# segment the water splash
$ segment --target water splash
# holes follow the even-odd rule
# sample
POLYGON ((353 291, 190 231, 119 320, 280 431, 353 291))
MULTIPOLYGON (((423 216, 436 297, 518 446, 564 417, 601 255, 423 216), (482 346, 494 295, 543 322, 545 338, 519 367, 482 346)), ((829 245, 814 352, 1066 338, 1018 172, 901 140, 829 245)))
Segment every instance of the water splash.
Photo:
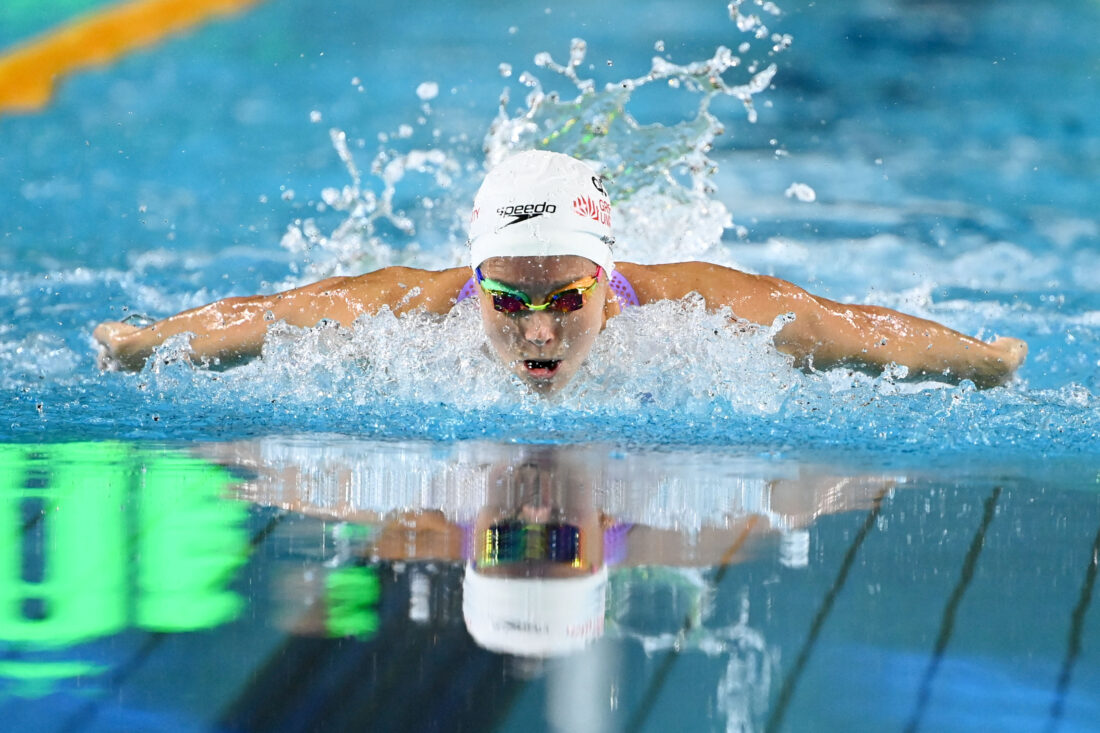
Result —
MULTIPOLYGON (((500 111, 484 142, 489 167, 518 150, 537 148, 562 152, 595 164, 609 184, 618 220, 616 257, 641 261, 668 261, 672 259, 706 259, 718 262, 730 260, 719 246, 723 231, 734 224, 726 206, 713 197, 716 163, 708 156, 716 137, 725 132, 725 125, 710 110, 716 98, 731 97, 742 102, 749 123, 757 121, 753 98, 769 87, 778 69, 774 62, 761 69, 754 61, 745 72, 748 77, 736 83, 727 78, 742 67, 742 57, 721 45, 710 58, 678 65, 661 56, 653 56, 648 74, 612 82, 599 91, 594 81, 577 74, 587 54, 587 43, 579 38, 572 41, 567 62, 559 65, 547 51, 536 55, 535 64, 570 82, 577 95, 565 100, 558 92, 547 91, 538 77, 525 71, 518 80, 529 88, 524 107, 515 114, 508 113, 509 94, 502 95, 500 111), (640 124, 629 112, 631 97, 639 88, 659 83, 697 95, 697 105, 692 117, 672 124, 640 124)), ((772 49, 771 56, 783 49, 772 49)))
POLYGON ((64 342, 62 338, 53 334, 33 333, 20 338, 16 337, 11 326, 0 326, 0 389, 18 389, 36 385, 45 380, 67 383, 74 382, 76 369, 80 359, 64 342))
POLYGON ((402 262, 407 253, 417 253, 421 248, 415 237, 421 228, 427 228, 441 217, 431 215, 438 209, 443 215, 445 236, 453 239, 458 226, 457 204, 444 202, 437 206, 437 197, 447 198, 455 177, 463 167, 454 154, 438 149, 415 149, 403 152, 383 148, 374 157, 370 167, 371 185, 365 186, 344 131, 332 128, 330 138, 351 179, 351 183, 340 188, 330 187, 322 191, 322 202, 315 208, 322 213, 330 210, 346 217, 330 233, 325 234, 315 216, 296 220, 288 228, 281 241, 281 246, 304 261, 286 286, 342 274, 356 274, 402 262), (414 176, 426 194, 418 197, 415 212, 406 212, 397 205, 399 186, 414 176))
POLYGON ((567 413, 608 414, 646 404, 654 409, 710 414, 717 399, 732 413, 775 414, 793 383, 789 359, 775 351, 770 340, 783 321, 768 329, 741 322, 730 325, 730 313, 709 313, 701 299, 664 302, 633 310, 613 320, 576 377, 557 398, 544 399, 529 392, 493 355, 472 302, 464 303, 444 317, 418 312, 397 317, 387 310, 361 317, 350 330, 325 322, 313 328, 297 328, 281 322, 272 324, 261 358, 223 373, 196 369, 187 360, 187 337, 179 336, 166 343, 142 373, 145 390, 180 393, 200 385, 206 400, 279 404, 297 409, 318 405, 345 414, 359 410, 409 412, 429 405, 460 415, 500 409, 514 415, 567 413), (670 389, 667 374, 678 370, 684 378, 670 389))
MULTIPOLYGON (((471 302, 442 317, 415 313, 398 318, 388 311, 361 318, 351 330, 324 324, 304 330, 277 323, 260 359, 224 372, 198 368, 187 363, 185 338, 167 344, 127 391, 140 404, 127 413, 157 413, 165 423, 175 414, 194 430, 213 429, 235 435, 285 431, 337 433, 387 439, 485 439, 530 442, 605 442, 653 445, 733 445, 787 456, 841 450, 896 456, 1021 449, 1066 453, 1093 451, 1100 429, 1095 392, 1081 382, 1051 390, 1029 390, 1023 383, 981 393, 968 383, 958 386, 905 382, 903 370, 889 370, 881 378, 844 370, 805 374, 791 367, 789 358, 777 352, 770 340, 781 321, 767 328, 732 322, 726 313, 708 313, 698 300, 644 305, 613 319, 575 379, 555 398, 545 399, 528 392, 492 355, 471 302)), ((111 430, 126 432, 126 426, 112 422, 111 430)), ((151 429, 144 421, 137 433, 151 429)))
MULTIPOLYGON (((536 74, 524 70, 517 79, 528 91, 522 108, 509 112, 510 93, 502 94, 500 108, 483 141, 484 160, 465 156, 459 146, 400 149, 393 144, 408 140, 432 118, 427 102, 438 94, 438 84, 423 81, 416 90, 424 104, 416 125, 402 125, 394 135, 383 135, 365 181, 344 130, 330 129, 330 139, 351 180, 345 187, 324 189, 317 211, 345 216, 328 234, 316 216, 295 220, 280 242, 300 262, 287 286, 338 274, 350 274, 394 264, 441 268, 464 261, 465 215, 473 194, 472 182, 509 154, 532 148, 554 149, 591 162, 609 179, 617 213, 617 257, 642 261, 701 259, 729 263, 728 255, 719 245, 723 232, 734 223, 726 206, 713 197, 716 164, 708 155, 716 137, 724 133, 727 126, 711 111, 713 100, 732 97, 743 105, 749 124, 756 121, 754 98, 771 86, 778 65, 742 60, 755 47, 746 39, 738 54, 720 45, 709 58, 676 65, 666 56, 653 56, 648 72, 608 83, 601 89, 578 73, 587 55, 587 43, 578 37, 571 42, 567 62, 559 65, 548 51, 535 54, 534 66, 551 73, 546 85, 564 79, 576 95, 569 97, 548 89, 536 74), (632 96, 639 88, 664 84, 670 96, 687 92, 697 98, 692 116, 672 124, 640 125, 629 111, 632 96)), ((760 39, 760 24, 730 30, 760 39)), ((771 58, 786 48, 775 44, 761 54, 771 58)), ((512 66, 502 63, 499 73, 506 78, 512 76, 512 66)))

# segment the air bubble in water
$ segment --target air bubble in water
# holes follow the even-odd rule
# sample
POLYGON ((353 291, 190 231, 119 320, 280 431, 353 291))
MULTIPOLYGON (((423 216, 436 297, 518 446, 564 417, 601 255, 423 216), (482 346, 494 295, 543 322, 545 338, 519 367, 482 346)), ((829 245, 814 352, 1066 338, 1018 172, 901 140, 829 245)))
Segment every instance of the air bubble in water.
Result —
POLYGON ((500 75, 505 78, 511 77, 513 69, 511 65, 506 63, 501 63, 498 68, 500 75))

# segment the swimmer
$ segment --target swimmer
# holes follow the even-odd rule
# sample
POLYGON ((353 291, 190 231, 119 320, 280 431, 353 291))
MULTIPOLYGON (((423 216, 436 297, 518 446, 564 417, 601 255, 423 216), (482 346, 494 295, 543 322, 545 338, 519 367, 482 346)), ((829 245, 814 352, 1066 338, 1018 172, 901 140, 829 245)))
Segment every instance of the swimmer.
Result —
POLYGON ((785 313, 794 317, 773 336, 776 348, 802 369, 852 368, 877 374, 892 363, 908 368, 908 379, 969 380, 982 389, 1005 383, 1027 357, 1026 343, 1005 336, 986 343, 934 322, 876 306, 844 304, 813 295, 784 280, 702 262, 645 265, 614 261, 610 201, 601 177, 582 162, 557 152, 527 151, 513 155, 488 173, 474 200, 469 231, 470 266, 433 271, 393 266, 353 277, 336 277, 273 295, 229 298, 143 326, 108 321, 95 328, 102 368, 138 370, 167 338, 189 332, 191 357, 198 362, 228 364, 260 355, 269 323, 279 319, 298 327, 311 327, 326 319, 349 328, 358 317, 388 308, 398 315, 418 310, 443 315, 467 298, 475 298, 488 340, 501 362, 535 392, 547 395, 561 389, 577 373, 609 319, 630 307, 699 294, 709 310, 729 309, 734 318, 768 326, 785 313))

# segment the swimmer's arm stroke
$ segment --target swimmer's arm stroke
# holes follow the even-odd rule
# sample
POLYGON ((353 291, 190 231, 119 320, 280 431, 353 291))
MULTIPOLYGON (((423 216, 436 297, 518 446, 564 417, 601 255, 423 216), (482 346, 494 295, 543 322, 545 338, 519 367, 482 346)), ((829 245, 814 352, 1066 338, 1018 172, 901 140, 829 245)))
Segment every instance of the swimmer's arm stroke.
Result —
POLYGON ((375 313, 386 306, 398 314, 421 308, 432 313, 445 313, 452 307, 455 295, 469 274, 468 268, 454 268, 438 272, 401 267, 389 267, 355 277, 335 277, 276 294, 229 298, 171 316, 143 328, 121 322, 110 321, 99 324, 92 334, 101 346, 100 365, 104 369, 140 370, 156 348, 172 337, 182 333, 191 333, 190 356, 196 362, 229 364, 257 356, 261 353, 269 325, 280 320, 297 327, 311 327, 326 319, 348 328, 360 315, 375 313))
POLYGON ((792 356, 799 367, 822 369, 846 367, 880 372, 891 364, 907 367, 907 379, 933 378, 957 383, 969 379, 980 389, 998 386, 1009 380, 1027 356, 1027 344, 1019 339, 1003 337, 987 342, 966 335, 935 322, 878 306, 845 304, 813 295, 790 283, 774 278, 761 278, 760 287, 769 289, 768 300, 775 304, 775 315, 790 313, 795 318, 777 333, 774 340, 779 350, 792 356))
POLYGON ((666 298, 681 298, 693 291, 701 294, 710 308, 728 306, 736 317, 767 326, 786 313, 795 317, 775 335, 774 342, 780 351, 794 357, 797 367, 820 369, 843 367, 880 372, 892 363, 907 367, 909 379, 932 378, 957 382, 968 379, 981 389, 996 386, 1008 381, 1027 356, 1027 344, 1018 339, 1002 337, 987 343, 934 322, 878 306, 844 304, 815 296, 793 284, 774 277, 753 275, 717 265, 697 262, 654 266, 625 265, 626 274, 637 279, 635 286, 643 302, 666 298))

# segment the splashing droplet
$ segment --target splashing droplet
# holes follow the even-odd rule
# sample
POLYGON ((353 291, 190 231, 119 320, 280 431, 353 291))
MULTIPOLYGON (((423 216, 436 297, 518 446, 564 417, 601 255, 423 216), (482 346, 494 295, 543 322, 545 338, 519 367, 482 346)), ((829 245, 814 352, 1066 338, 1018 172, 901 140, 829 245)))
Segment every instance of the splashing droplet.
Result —
POLYGON ((437 97, 439 92, 439 88, 438 83, 430 81, 419 84, 416 90, 417 97, 423 101, 428 101, 437 97))
POLYGON ((796 182, 791 184, 785 191, 785 196, 789 198, 795 198, 799 201, 808 203, 816 201, 816 193, 814 189, 805 183, 796 182))

